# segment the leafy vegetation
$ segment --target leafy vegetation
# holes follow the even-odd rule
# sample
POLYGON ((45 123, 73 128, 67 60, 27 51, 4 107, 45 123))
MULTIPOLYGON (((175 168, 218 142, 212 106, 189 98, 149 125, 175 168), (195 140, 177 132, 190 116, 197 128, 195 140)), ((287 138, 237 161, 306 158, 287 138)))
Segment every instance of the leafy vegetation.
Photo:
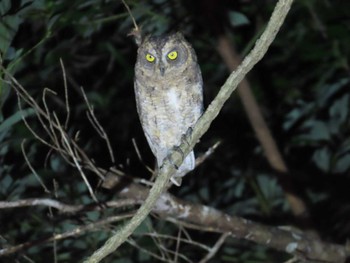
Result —
MULTIPOLYGON (((64 122, 66 116, 64 72, 66 76, 69 96, 70 114, 68 133, 73 137, 79 130, 79 145, 94 161, 98 166, 106 169, 115 166, 136 178, 150 179, 151 175, 145 165, 152 167, 154 161, 141 129, 136 111, 133 89, 133 71, 137 48, 129 34, 134 24, 121 1, 47 0, 1 0, 0 5, 0 53, 2 65, 26 90, 43 107, 43 91, 46 87, 57 93, 47 92, 46 104, 64 122), (83 87, 96 116, 108 135, 115 157, 115 164, 109 159, 108 149, 86 116, 87 106, 80 87, 83 87), (133 143, 133 138, 142 157, 141 161, 133 143)), ((325 240, 342 244, 348 239, 350 232, 350 197, 348 189, 350 182, 350 70, 349 66, 350 48, 350 1, 316 1, 296 0, 287 20, 269 52, 248 77, 262 111, 288 165, 294 183, 310 211, 314 227, 325 240)), ((276 173, 269 165, 250 125, 237 95, 230 100, 196 148, 199 156, 218 141, 222 141, 217 150, 191 174, 186 176, 180 188, 171 188, 171 192, 180 198, 214 207, 228 213, 275 226, 298 225, 291 213, 276 173)), ((196 50, 205 83, 205 99, 208 106, 229 73, 216 49, 218 35, 227 34, 240 52, 245 54, 266 24, 276 1, 193 1, 133 0, 127 2, 135 19, 145 33, 160 34, 176 30, 183 31, 196 50)), ((54 198, 68 204, 93 204, 87 187, 76 169, 69 165, 60 155, 38 141, 22 120, 23 116, 38 136, 47 139, 47 135, 41 127, 34 110, 23 101, 19 109, 18 99, 4 70, 0 69, 0 201, 11 201, 29 198, 54 198)), ((64 214, 45 207, 35 207, 2 209, 0 215, 0 247, 4 248, 27 242, 33 242, 113 215, 133 212, 131 208, 64 214)), ((158 262, 150 253, 161 254, 159 247, 167 247, 168 262, 175 257, 168 251, 176 251, 176 238, 179 233, 207 246, 213 246, 219 235, 208 232, 183 229, 173 223, 150 217, 137 229, 130 241, 104 262, 158 262)), ((17 253, 1 258, 2 262, 77 262, 101 246, 113 229, 120 225, 113 223, 95 231, 53 242, 43 242, 17 253)), ((210 262, 281 262, 288 259, 289 255, 230 237, 210 262)), ((178 262, 197 262, 207 253, 201 248, 185 242, 180 245, 178 262)), ((97 177, 87 170, 87 175, 100 201, 114 200, 117 194, 99 187, 97 177)))

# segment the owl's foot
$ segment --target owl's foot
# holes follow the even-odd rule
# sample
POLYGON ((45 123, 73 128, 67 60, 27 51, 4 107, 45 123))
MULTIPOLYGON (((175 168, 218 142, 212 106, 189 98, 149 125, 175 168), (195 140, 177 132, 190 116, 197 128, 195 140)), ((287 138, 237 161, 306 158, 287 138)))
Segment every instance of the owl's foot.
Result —
POLYGON ((181 143, 186 143, 187 145, 191 144, 189 142, 189 140, 191 140, 192 135, 192 131, 193 131, 192 127, 189 127, 186 132, 186 133, 181 136, 181 143))
MULTIPOLYGON (((174 146, 171 151, 172 152, 178 152, 181 156, 183 162, 184 157, 185 159, 184 154, 182 150, 179 146, 174 146)), ((167 157, 172 165, 174 166, 177 171, 179 168, 179 166, 175 164, 171 157, 173 156, 169 155, 167 156, 169 157, 167 157)))

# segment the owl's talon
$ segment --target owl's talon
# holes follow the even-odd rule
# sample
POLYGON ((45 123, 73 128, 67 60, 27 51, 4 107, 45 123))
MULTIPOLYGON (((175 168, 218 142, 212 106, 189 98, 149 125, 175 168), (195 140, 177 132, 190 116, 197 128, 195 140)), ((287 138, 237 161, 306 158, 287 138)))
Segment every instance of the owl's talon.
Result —
POLYGON ((192 136, 193 128, 191 127, 189 127, 186 132, 186 136, 191 137, 192 136))
MULTIPOLYGON (((180 169, 179 168, 179 166, 174 163, 173 159, 171 154, 168 155, 164 158, 167 159, 168 159, 171 165, 173 165, 176 170, 180 169)), ((175 146, 173 147, 171 152, 175 151, 179 153, 179 155, 180 153, 183 160, 184 158, 184 154, 180 147, 179 146, 175 146)), ((159 167, 162 168, 162 167, 163 166, 159 167)), ((164 164, 164 161, 163 162, 164 164)))
MULTIPOLYGON (((172 151, 175 151, 181 154, 182 160, 184 159, 184 154, 182 150, 179 146, 174 146, 172 149, 172 151)), ((179 168, 179 166, 174 163, 171 157, 171 156, 170 154, 169 159, 170 163, 174 166, 177 171, 179 168)))
POLYGON ((185 143, 184 142, 189 146, 190 144, 188 139, 187 139, 188 137, 191 141, 192 131, 193 131, 192 127, 189 127, 186 132, 186 133, 181 136, 181 143, 185 143))
POLYGON ((161 169, 162 169, 164 165, 164 162, 166 159, 169 160, 170 164, 177 170, 179 169, 179 165, 178 167, 173 161, 171 157, 171 155, 167 155, 163 160, 162 165, 158 168, 161 169))

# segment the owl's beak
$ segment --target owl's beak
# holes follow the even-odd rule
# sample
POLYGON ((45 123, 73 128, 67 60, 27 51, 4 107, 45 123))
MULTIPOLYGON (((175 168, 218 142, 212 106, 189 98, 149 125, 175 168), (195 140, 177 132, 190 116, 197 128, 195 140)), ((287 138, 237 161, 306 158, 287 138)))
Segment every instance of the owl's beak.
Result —
POLYGON ((161 76, 164 76, 165 70, 165 68, 162 64, 159 68, 160 70, 161 76))

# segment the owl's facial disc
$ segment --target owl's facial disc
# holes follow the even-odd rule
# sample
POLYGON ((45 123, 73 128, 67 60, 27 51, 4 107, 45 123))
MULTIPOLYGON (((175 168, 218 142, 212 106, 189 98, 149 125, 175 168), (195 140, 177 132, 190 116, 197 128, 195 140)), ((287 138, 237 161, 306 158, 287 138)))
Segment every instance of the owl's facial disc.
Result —
POLYGON ((145 38, 144 42, 138 53, 138 61, 143 68, 144 72, 147 76, 157 76, 162 77, 169 76, 172 78, 183 75, 188 68, 192 62, 191 55, 191 48, 181 35, 177 33, 171 35, 155 37, 151 36, 145 38))

